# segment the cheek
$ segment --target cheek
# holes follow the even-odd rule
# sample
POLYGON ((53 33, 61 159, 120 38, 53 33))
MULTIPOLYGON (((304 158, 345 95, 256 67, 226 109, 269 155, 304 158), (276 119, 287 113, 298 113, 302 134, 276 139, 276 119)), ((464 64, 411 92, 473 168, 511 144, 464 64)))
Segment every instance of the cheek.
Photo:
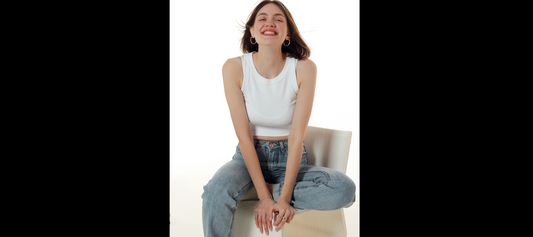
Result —
POLYGON ((259 24, 255 24, 254 27, 253 32, 256 33, 260 33, 261 29, 263 26, 259 24))
POLYGON ((280 31, 284 33, 284 35, 287 35, 288 34, 288 30, 287 26, 283 26, 279 28, 282 30, 280 31))

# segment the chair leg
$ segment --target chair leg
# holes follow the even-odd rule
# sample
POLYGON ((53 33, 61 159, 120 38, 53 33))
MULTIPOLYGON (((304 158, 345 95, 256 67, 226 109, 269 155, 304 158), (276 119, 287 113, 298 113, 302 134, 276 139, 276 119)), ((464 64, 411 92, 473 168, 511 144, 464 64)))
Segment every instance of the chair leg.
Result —
POLYGON ((346 227, 343 209, 340 209, 332 211, 311 211, 296 215, 290 224, 283 225, 283 237, 295 236, 318 237, 347 237, 346 227))

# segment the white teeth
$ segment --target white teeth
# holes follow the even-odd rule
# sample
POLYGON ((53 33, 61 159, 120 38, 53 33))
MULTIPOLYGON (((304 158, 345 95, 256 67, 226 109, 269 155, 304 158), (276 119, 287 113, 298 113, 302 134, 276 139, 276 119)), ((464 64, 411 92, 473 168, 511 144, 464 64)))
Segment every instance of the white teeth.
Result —
POLYGON ((277 33, 269 31, 268 31, 263 33, 264 34, 272 34, 273 35, 277 33))

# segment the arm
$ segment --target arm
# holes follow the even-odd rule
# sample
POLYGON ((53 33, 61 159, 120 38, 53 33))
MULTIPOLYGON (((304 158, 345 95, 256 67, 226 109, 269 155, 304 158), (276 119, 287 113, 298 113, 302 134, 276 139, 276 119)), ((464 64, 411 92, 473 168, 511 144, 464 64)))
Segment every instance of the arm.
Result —
MULTIPOLYGON (((308 59, 306 60, 298 61, 297 68, 297 76, 299 84, 299 88, 295 110, 293 116, 291 128, 288 140, 288 154, 284 184, 277 203, 283 206, 287 206, 291 204, 292 194, 299 169, 300 164, 303 151, 303 142, 310 117, 313 103, 316 83, 317 69, 313 61, 308 59)), ((287 224, 294 217, 295 211, 293 213, 289 213, 287 217, 287 224)), ((282 219, 278 219, 273 225, 279 225, 282 221, 282 219)), ((279 229, 284 225, 280 225, 277 229, 279 229)), ((278 213, 283 216, 283 212, 278 213)))
MULTIPOLYGON (((238 57, 227 60, 223 67, 223 78, 225 94, 234 128, 239 141, 239 144, 244 161, 253 183, 256 189, 259 200, 267 197, 271 197, 262 173, 257 155, 253 141, 253 136, 250 129, 248 116, 246 110, 243 95, 241 89, 243 75, 242 68, 241 59, 238 57)), ((260 219, 266 215, 269 209, 275 203, 273 199, 266 199, 260 202, 255 212, 256 225, 262 233, 263 227, 268 234, 266 219, 260 219)), ((272 229, 270 221, 268 227, 272 229)))
POLYGON ((239 145, 247 168, 258 194, 258 198, 260 199, 271 196, 263 177, 253 142, 253 137, 249 126, 249 122, 241 89, 242 69, 240 58, 233 58, 228 60, 227 60, 223 67, 223 77, 225 93, 235 131, 239 141, 239 145))

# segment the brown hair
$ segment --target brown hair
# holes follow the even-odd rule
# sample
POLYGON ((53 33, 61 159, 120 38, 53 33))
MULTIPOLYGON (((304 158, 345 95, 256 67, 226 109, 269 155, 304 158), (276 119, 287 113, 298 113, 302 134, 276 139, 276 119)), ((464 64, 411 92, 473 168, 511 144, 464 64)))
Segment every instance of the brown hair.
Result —
POLYGON ((241 40, 241 48, 244 53, 248 53, 258 51, 258 44, 252 44, 250 40, 251 36, 250 29, 255 23, 256 16, 261 8, 270 3, 276 4, 282 11, 286 17, 290 39, 290 43, 288 47, 283 45, 282 48, 282 52, 286 53, 290 56, 300 60, 309 58, 311 52, 304 40, 301 36, 297 27, 293 19, 291 14, 284 4, 277 0, 263 0, 257 5, 253 11, 249 16, 249 19, 245 25, 244 28, 243 36, 241 40))

